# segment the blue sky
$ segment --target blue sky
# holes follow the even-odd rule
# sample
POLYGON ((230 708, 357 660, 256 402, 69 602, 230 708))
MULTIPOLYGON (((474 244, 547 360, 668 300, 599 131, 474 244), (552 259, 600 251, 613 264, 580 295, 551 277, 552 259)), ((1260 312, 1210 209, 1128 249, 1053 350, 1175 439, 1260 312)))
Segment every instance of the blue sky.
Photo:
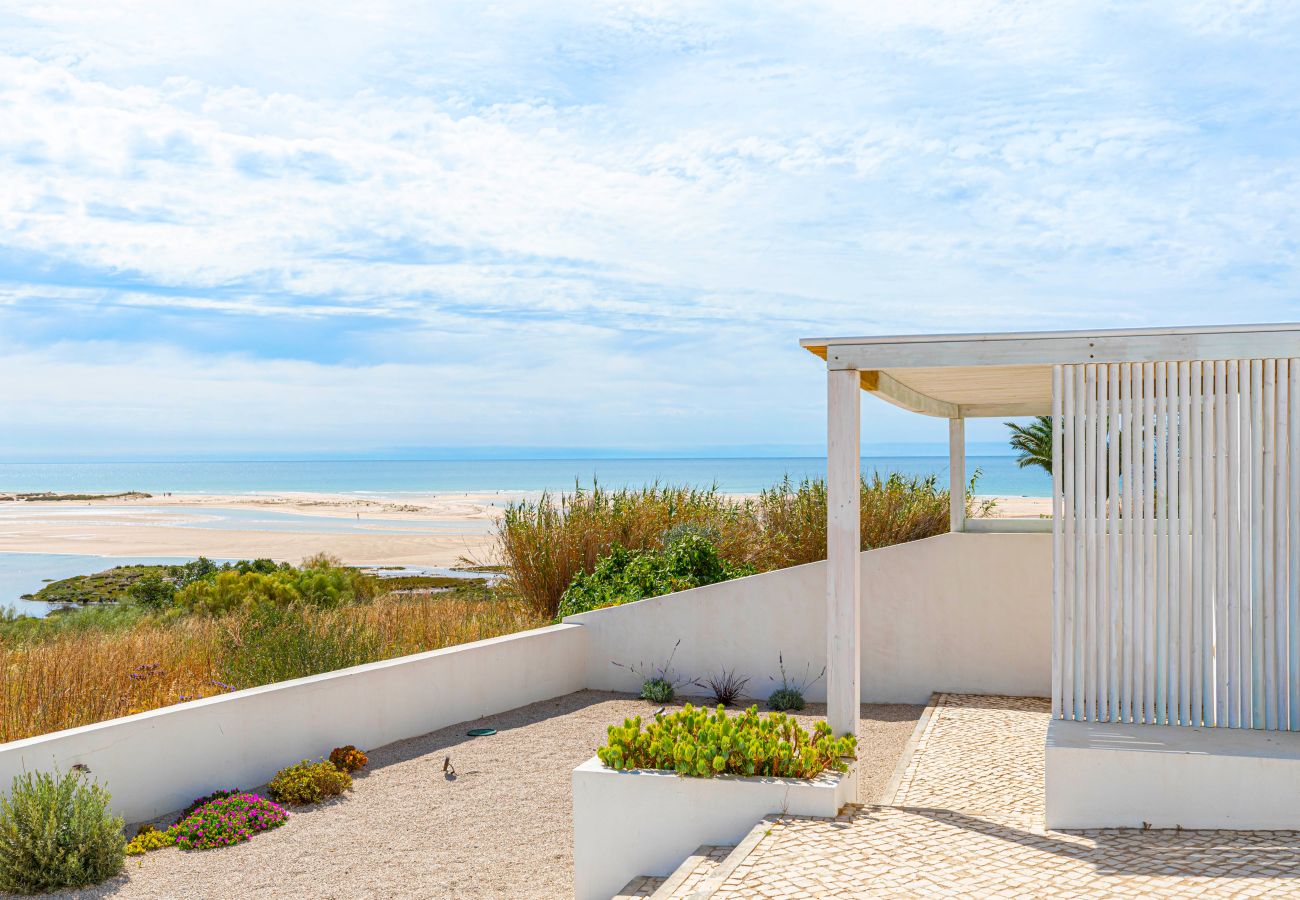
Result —
MULTIPOLYGON (((1297 320, 1300 294, 1300 13, 1295 3, 720 3, 270 4, 0 3, 0 459, 322 453, 486 446, 811 451, 824 440, 824 370, 796 341, 815 335, 1297 320)), ((866 402, 865 442, 942 441, 943 424, 866 402)), ((984 422, 971 438, 1000 441, 1002 426, 984 422)))

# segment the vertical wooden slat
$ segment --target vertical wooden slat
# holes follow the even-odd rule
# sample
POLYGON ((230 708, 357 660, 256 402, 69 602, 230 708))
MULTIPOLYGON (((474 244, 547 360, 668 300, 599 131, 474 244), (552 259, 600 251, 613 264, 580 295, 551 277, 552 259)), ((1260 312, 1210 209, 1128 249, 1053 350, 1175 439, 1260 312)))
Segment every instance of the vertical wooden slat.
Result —
POLYGON ((1189 724, 1190 708, 1190 556, 1187 540, 1187 527, 1190 523, 1189 474, 1189 362, 1178 362, 1176 421, 1171 433, 1176 435, 1176 450, 1171 459, 1172 471, 1171 490, 1176 490, 1172 548, 1177 561, 1176 590, 1174 597, 1177 613, 1175 681, 1171 694, 1177 698, 1175 713, 1179 724, 1189 724))
POLYGON ((1289 483, 1289 362, 1285 359, 1274 360, 1275 369, 1275 387, 1273 463, 1274 480, 1273 529, 1274 576, 1272 597, 1275 695, 1272 702, 1276 709, 1275 729, 1289 729, 1289 692, 1293 686, 1289 685, 1288 638, 1289 563, 1287 554, 1289 483))
POLYGON ((1200 479, 1201 498, 1198 531, 1198 552, 1200 567, 1198 598, 1199 646, 1196 662, 1201 686, 1201 704, 1194 716, 1202 725, 1214 725, 1216 721, 1216 704, 1217 690, 1214 672, 1217 544, 1215 530, 1216 471, 1215 464, 1214 410, 1217 400, 1214 388, 1213 362, 1205 362, 1198 367, 1197 379, 1201 390, 1200 479))
POLYGON ((1186 384, 1182 374, 1183 363, 1171 363, 1169 374, 1169 430, 1169 447, 1165 456, 1167 493, 1169 493, 1169 522, 1167 526, 1169 545, 1169 655, 1166 667, 1166 677, 1169 681, 1169 724, 1182 723, 1183 673, 1183 537, 1182 511, 1183 487, 1178 461, 1183 439, 1179 415, 1182 410, 1182 390, 1186 384))
POLYGON ((1265 632, 1263 584, 1264 579, 1262 534, 1264 522, 1263 505, 1264 498, 1262 445, 1263 423, 1263 361, 1256 359, 1250 361, 1250 382, 1251 400, 1250 417, 1251 439, 1246 446, 1249 450, 1251 481, 1251 535, 1250 539, 1251 585, 1249 593, 1251 605, 1251 720, 1253 728, 1265 728, 1265 710, 1264 683, 1265 632))
POLYGON ((1095 587, 1091 612, 1094 643, 1092 650, 1092 698, 1094 705, 1093 721, 1103 721, 1107 718, 1108 674, 1107 666, 1109 637, 1108 596, 1109 575, 1108 570, 1106 522, 1106 497, 1108 481, 1107 467, 1106 410, 1108 391, 1108 367, 1099 364, 1096 368, 1096 398, 1093 421, 1090 428, 1095 476, 1094 480, 1093 555, 1095 562, 1093 569, 1095 587))
POLYGON ((1287 382, 1288 386, 1288 448, 1289 470, 1288 537, 1287 541, 1288 577, 1287 607, 1288 615, 1288 686, 1289 730, 1300 730, 1300 359, 1289 359, 1287 382))
POLYGON ((1147 362, 1143 367, 1142 417, 1143 449, 1142 463, 1143 585, 1142 617, 1144 622, 1142 635, 1143 659, 1142 673, 1143 723, 1156 724, 1156 618, 1157 564, 1155 462, 1156 447, 1155 422, 1156 366, 1147 362))
POLYGON ((1183 494, 1190 502, 1190 513, 1185 530, 1187 534, 1187 551, 1184 556, 1185 590, 1188 612, 1184 619, 1186 660, 1184 665, 1186 712, 1181 722, 1186 725, 1200 725, 1203 721, 1202 626, 1203 587, 1202 564, 1204 553, 1201 542, 1204 508, 1203 486, 1202 409, 1204 402, 1201 383, 1202 369, 1200 361, 1188 363, 1188 390, 1183 397, 1183 407, 1188 414, 1184 428, 1188 438, 1187 451, 1181 463, 1183 494))
POLYGON ((1122 607, 1123 611, 1122 684, 1122 706, 1118 717, 1120 721, 1131 722, 1135 720, 1135 700, 1138 693, 1134 677, 1136 653, 1135 642, 1139 618, 1135 613, 1135 605, 1138 594, 1137 584, 1138 560, 1136 549, 1136 536, 1138 519, 1136 515, 1136 453, 1139 440, 1135 419, 1135 366, 1125 363, 1121 368, 1122 397, 1121 402, 1122 504, 1123 578, 1122 607))
POLYGON ((1272 638, 1276 616, 1275 600, 1276 596, 1274 561, 1275 551, 1274 544, 1275 476, 1274 469, 1276 434, 1276 368, 1274 359, 1259 360, 1262 371, 1262 394, 1260 400, 1262 435, 1260 442, 1260 481, 1262 489, 1262 502, 1258 505, 1261 529, 1257 541, 1259 545, 1261 586, 1260 606, 1261 640, 1263 653, 1260 661, 1263 685, 1264 727, 1270 729, 1277 728, 1278 708, 1276 698, 1276 649, 1272 638))
POLYGON ((1226 374, 1228 385, 1228 414, 1227 467, 1229 471, 1227 516, 1230 523, 1227 558, 1228 571, 1227 588, 1229 658, 1226 676, 1230 727, 1240 727, 1249 718, 1245 710, 1248 704, 1244 675, 1247 663, 1242 659, 1248 639, 1242 628, 1246 618, 1243 607, 1249 607, 1245 600, 1247 562, 1242 553, 1247 530, 1248 506, 1243 494, 1243 487, 1248 485, 1248 478, 1243 478, 1241 446, 1242 432, 1246 394, 1243 390, 1244 374, 1236 359, 1226 362, 1226 374))
POLYGON ((1076 636, 1073 655, 1074 719, 1086 719, 1086 677, 1085 650, 1087 581, 1088 577, 1087 535, 1086 444, 1086 396, 1087 388, 1086 365, 1073 366, 1074 404, 1074 439, 1072 443, 1074 470, 1075 587, 1071 605, 1076 636))
POLYGON ((1064 438, 1062 433, 1063 403, 1062 367, 1056 364, 1052 369, 1052 493, 1053 527, 1052 686, 1053 718, 1063 718, 1063 683, 1062 670, 1065 646, 1063 603, 1065 597, 1066 569, 1064 529, 1063 466, 1062 468, 1064 438))
POLYGON ((1103 691, 1106 701, 1106 720, 1113 722, 1118 721, 1119 694, 1120 598, 1121 558, 1119 546, 1119 514, 1120 436, 1118 427, 1120 402, 1119 364, 1109 364, 1106 374, 1108 390, 1105 415, 1102 422, 1107 438, 1105 541, 1105 556, 1107 561, 1106 598, 1104 623, 1107 629, 1106 652, 1104 663, 1106 681, 1103 691))
POLYGON ((1154 477, 1156 504, 1155 510, 1157 576, 1154 594, 1156 631, 1154 645, 1155 690, 1156 702, 1154 720, 1155 724, 1168 724, 1168 672, 1169 572, 1169 532, 1168 527, 1169 491, 1167 487, 1168 455, 1168 365, 1160 361, 1155 367, 1156 391, 1155 426, 1157 440, 1154 477))
POLYGON ((1215 519, 1216 565, 1215 643, 1216 727, 1229 725, 1228 692, 1233 655, 1229 632, 1229 613, 1230 605, 1228 583, 1230 562, 1228 557, 1231 515, 1229 496, 1227 453, 1228 443, 1228 385, 1225 362, 1217 360, 1214 364, 1214 387, 1216 398, 1214 411, 1215 427, 1215 504, 1217 513, 1215 519))

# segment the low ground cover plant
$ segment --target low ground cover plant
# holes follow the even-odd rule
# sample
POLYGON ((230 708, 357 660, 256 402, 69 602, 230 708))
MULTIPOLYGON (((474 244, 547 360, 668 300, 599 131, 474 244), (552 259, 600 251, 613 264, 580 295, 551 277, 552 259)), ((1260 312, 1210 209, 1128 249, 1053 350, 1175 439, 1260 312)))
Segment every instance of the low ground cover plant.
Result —
POLYGON ((288 820, 289 813, 276 803, 252 793, 241 793, 218 798, 201 805, 188 816, 170 829, 177 847, 187 850, 213 849, 233 845, 247 840, 255 833, 280 827, 288 820))
POLYGON ((603 765, 618 770, 643 768, 671 770, 688 777, 709 777, 725 774, 778 777, 813 778, 826 771, 846 771, 849 761, 855 758, 856 742, 853 736, 834 737, 827 722, 817 721, 811 734, 785 713, 773 712, 760 716, 755 705, 731 717, 721 705, 713 712, 687 704, 680 711, 658 715, 645 726, 639 716, 625 720, 622 726, 609 725, 607 744, 596 752, 603 765))
POLYGON ((96 884, 122 871, 126 844, 122 819, 109 812, 110 793, 80 772, 63 773, 28 773, 14 777, 8 797, 0 797, 0 890, 28 894, 96 884))
POLYGON ((142 825, 138 830, 136 835, 126 844, 125 853, 132 856, 142 855, 148 852, 175 845, 176 841, 174 826, 166 829, 159 829, 151 825, 142 825))
POLYGON ((666 662, 661 666, 647 667, 644 661, 630 666, 613 660, 612 665, 627 669, 643 679, 640 694, 641 699, 660 704, 671 702, 674 698, 678 688, 694 683, 694 679, 687 677, 681 677, 673 670, 672 663, 681 642, 680 638, 675 644, 666 662))
POLYGON ((331 762, 320 760, 304 760, 280 770, 268 785, 268 790, 277 801, 293 805, 305 805, 317 803, 327 797, 340 795, 352 787, 352 777, 346 772, 341 770, 331 762))
POLYGON ((369 761, 367 755, 352 745, 346 745, 330 751, 329 760, 339 770, 350 774, 366 766, 369 761))
POLYGON ((784 667, 783 654, 779 654, 778 659, 781 678, 777 688, 769 695, 768 702, 769 708, 776 711, 801 710, 806 706, 805 692, 825 675, 825 666, 816 677, 810 678, 811 664, 807 664, 802 677, 796 679, 790 677, 784 667))

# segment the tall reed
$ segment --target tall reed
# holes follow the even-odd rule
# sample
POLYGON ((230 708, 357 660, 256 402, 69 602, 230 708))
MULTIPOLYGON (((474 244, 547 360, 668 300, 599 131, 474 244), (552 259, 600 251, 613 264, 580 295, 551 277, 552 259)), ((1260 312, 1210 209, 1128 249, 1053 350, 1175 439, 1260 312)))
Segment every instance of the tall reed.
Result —
MULTIPOLYGON (((823 479, 806 479, 796 484, 788 478, 754 498, 728 496, 716 490, 654 485, 640 489, 609 490, 598 487, 508 505, 497 531, 497 551, 506 568, 512 589, 540 615, 554 617, 562 594, 578 573, 588 571, 617 544, 634 551, 662 547, 665 532, 678 525, 690 525, 708 529, 724 559, 766 571, 826 558, 826 485, 823 479)), ((936 479, 874 473, 862 481, 862 548, 870 549, 945 533, 949 526, 949 495, 936 479)), ((967 509, 972 510, 973 479, 967 509)))

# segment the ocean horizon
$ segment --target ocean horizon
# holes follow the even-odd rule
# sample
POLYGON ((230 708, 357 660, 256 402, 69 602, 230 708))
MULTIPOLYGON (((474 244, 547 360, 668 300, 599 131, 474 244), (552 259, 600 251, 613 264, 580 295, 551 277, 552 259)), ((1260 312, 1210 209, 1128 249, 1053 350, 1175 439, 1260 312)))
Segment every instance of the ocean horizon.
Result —
MULTIPOLYGON (((0 463, 0 493, 116 493, 125 491, 228 494, 276 492, 352 493, 377 496, 393 496, 440 493, 565 491, 598 483, 609 488, 638 487, 654 483, 714 486, 726 493, 756 493, 788 477, 795 481, 825 476, 825 457, 739 457, 735 458, 588 458, 578 459, 213 461, 133 462, 0 463)), ((1051 489, 1051 478, 1038 468, 1021 469, 1011 455, 971 455, 966 460, 967 474, 979 473, 975 489, 982 495, 1048 497, 1051 489)), ((946 456, 919 455, 911 456, 863 456, 863 472, 900 473, 910 476, 936 476, 946 482, 949 464, 946 456)))

